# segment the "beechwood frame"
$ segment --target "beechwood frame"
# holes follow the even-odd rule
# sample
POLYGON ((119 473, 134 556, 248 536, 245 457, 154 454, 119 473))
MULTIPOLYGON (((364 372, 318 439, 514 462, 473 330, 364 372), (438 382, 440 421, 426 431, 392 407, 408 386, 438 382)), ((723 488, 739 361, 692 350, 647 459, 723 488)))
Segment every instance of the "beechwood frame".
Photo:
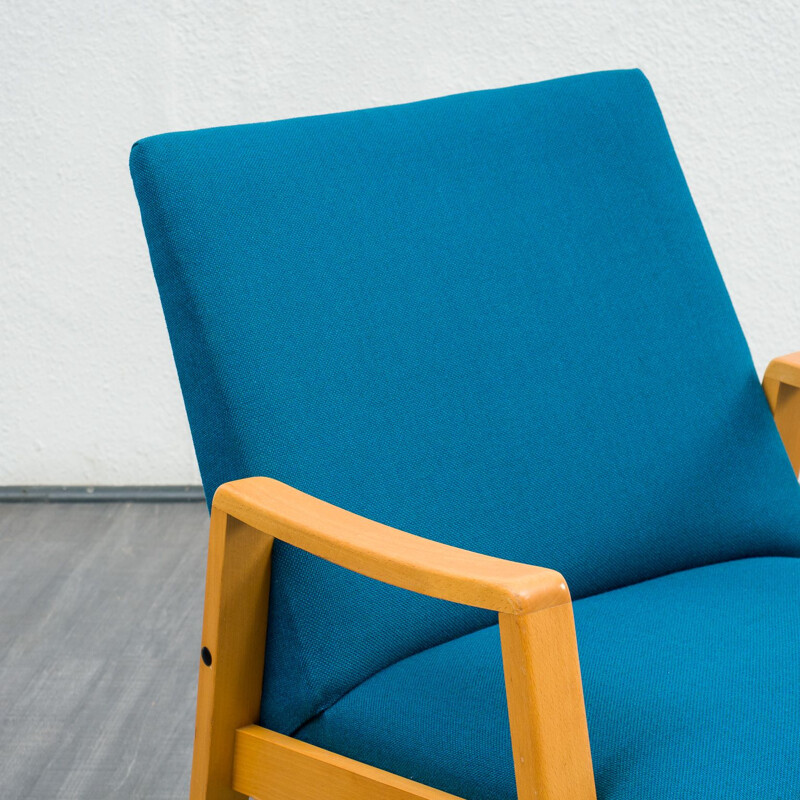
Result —
MULTIPOLYGON (((410 591, 498 612, 518 800, 592 800, 596 798, 570 594, 564 578, 556 571, 477 554, 412 535, 342 510, 271 479, 254 477, 221 485, 212 504, 190 800, 318 800, 322 785, 329 800, 459 800, 450 794, 258 726, 266 635, 272 542, 277 538, 350 570, 410 591)), ((800 467, 800 356, 800 351, 771 361, 764 375, 763 388, 796 476, 800 467)))

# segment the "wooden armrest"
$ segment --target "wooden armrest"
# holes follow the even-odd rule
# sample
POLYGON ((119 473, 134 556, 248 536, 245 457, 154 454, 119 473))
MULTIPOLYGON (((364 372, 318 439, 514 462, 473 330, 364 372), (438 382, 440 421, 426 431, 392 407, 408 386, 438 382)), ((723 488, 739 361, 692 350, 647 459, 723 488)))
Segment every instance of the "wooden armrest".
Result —
POLYGON ((318 797, 320 779, 339 797, 425 798, 443 800, 458 798, 340 757, 253 726, 260 713, 268 607, 271 551, 276 538, 329 561, 379 581, 438 598, 497 611, 518 797, 522 800, 592 800, 596 798, 571 601, 565 580, 558 572, 474 553, 410 534, 347 512, 274 480, 256 477, 223 484, 216 492, 212 505, 194 759, 190 797, 194 800, 246 798, 253 791, 260 797, 285 795, 281 787, 291 787, 293 797, 318 797))
POLYGON ((212 506, 258 530, 338 565, 377 580, 433 597, 510 614, 523 614, 571 602, 565 579, 556 571, 475 553, 404 532, 343 510, 272 479, 254 477, 222 484, 215 494, 212 506))
POLYGON ((763 388, 782 440, 796 475, 800 469, 800 351, 771 360, 763 377, 763 388))
POLYGON ((768 365, 763 378, 763 386, 771 408, 774 412, 777 401, 778 390, 782 384, 800 389, 800 351, 789 354, 773 359, 768 365))

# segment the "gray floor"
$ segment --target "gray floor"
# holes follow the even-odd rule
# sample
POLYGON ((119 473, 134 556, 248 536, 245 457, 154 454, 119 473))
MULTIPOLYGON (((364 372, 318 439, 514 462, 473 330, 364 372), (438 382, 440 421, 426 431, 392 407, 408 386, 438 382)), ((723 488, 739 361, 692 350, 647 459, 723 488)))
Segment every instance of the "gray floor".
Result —
POLYGON ((0 792, 4 800, 105 800, 112 798, 188 798, 197 669, 200 637, 208 518, 204 503, 50 503, 0 503, 0 792))

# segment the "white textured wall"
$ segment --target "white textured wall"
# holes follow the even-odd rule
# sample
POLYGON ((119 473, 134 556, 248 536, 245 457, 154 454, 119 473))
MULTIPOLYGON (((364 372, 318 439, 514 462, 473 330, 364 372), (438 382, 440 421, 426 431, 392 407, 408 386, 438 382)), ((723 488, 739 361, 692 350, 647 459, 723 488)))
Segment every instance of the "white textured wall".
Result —
POLYGON ((432 2, 241 2, 0 0, 0 483, 184 483, 197 481, 196 466, 127 167, 129 145, 138 137, 168 130, 263 120, 419 99, 459 91, 500 86, 605 68, 640 66, 652 81, 760 370, 773 355, 800 348, 800 13, 795 0, 662 2, 633 0, 432 2))

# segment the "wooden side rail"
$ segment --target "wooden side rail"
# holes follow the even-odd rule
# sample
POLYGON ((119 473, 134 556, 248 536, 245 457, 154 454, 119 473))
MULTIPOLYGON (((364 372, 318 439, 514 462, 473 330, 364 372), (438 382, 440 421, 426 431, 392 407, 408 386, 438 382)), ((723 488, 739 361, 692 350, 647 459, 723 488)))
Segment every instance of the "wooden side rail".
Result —
POLYGON ((373 800, 462 800, 455 796, 283 735, 252 724, 237 730, 235 736, 233 787, 245 797, 267 798, 271 800, 296 800, 306 798, 369 798, 373 800))
POLYGON ((796 475, 800 470, 800 351, 771 360, 766 370, 763 379, 763 388, 774 417, 776 425, 796 475))
POLYGON ((212 509, 191 800, 245 800, 247 793, 258 798, 354 800, 421 798, 425 800, 446 800, 450 795, 287 738, 258 727, 268 600, 271 547, 276 538, 366 576, 418 593, 498 611, 518 796, 519 800, 596 800, 571 602, 566 582, 558 572, 481 555, 418 537, 360 517, 267 478, 251 478, 222 485, 215 495, 212 509))

